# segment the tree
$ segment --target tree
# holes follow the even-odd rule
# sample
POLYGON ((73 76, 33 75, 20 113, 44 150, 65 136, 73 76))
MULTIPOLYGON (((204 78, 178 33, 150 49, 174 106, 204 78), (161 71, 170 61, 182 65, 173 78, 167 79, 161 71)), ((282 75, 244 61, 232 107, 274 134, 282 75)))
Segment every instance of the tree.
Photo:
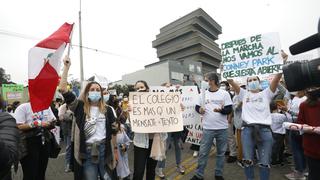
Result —
POLYGON ((3 83, 4 84, 13 83, 11 82, 10 81, 10 75, 5 73, 5 71, 1 66, 0 68, 0 85, 1 87, 3 83))

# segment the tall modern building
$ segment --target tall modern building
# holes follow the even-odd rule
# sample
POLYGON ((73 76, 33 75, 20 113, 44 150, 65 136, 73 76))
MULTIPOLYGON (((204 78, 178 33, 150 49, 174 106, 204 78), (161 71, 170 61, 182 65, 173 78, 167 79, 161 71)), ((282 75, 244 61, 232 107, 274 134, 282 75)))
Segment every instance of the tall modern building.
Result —
POLYGON ((152 41, 152 46, 157 49, 157 56, 160 61, 145 66, 145 69, 133 73, 127 74, 122 76, 122 81, 117 83, 124 84, 132 84, 137 80, 142 79, 147 81, 151 85, 159 85, 165 82, 170 82, 175 84, 180 83, 178 84, 192 85, 192 78, 198 81, 202 79, 203 74, 212 71, 216 72, 220 65, 221 59, 221 51, 218 44, 214 41, 218 40, 218 35, 222 33, 222 29, 220 25, 203 10, 200 8, 192 12, 165 26, 160 29, 160 33, 156 36, 156 40, 152 41))
POLYGON ((156 40, 152 42, 153 47, 157 49, 157 55, 160 61, 169 60, 180 61, 193 60, 191 61, 201 62, 202 66, 202 72, 205 73, 211 71, 216 71, 220 64, 222 58, 221 55, 221 51, 218 44, 215 42, 218 38, 218 35, 222 33, 222 29, 220 25, 203 10, 200 8, 165 26, 160 29, 160 33, 156 36, 156 40))

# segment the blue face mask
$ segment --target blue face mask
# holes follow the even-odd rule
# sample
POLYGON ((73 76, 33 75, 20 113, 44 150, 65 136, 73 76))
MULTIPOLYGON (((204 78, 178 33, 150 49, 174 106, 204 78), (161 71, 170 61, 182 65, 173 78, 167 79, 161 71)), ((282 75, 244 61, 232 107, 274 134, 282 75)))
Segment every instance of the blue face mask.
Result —
POLYGON ((105 95, 103 97, 105 102, 108 102, 110 97, 110 94, 105 95))
POLYGON ((250 81, 252 82, 248 82, 248 90, 258 90, 260 85, 259 81, 250 81))
POLYGON ((88 97, 91 102, 98 102, 101 98, 101 92, 93 91, 89 91, 89 93, 88 97))

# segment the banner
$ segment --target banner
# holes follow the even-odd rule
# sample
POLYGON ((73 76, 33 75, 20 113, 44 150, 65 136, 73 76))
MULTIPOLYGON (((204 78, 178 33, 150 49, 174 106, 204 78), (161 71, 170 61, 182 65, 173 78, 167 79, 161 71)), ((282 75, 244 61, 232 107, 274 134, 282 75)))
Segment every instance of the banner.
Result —
POLYGON ((184 111, 182 111, 183 125, 188 125, 193 124, 196 120, 194 119, 200 119, 200 115, 195 111, 195 106, 198 102, 199 101, 199 97, 198 90, 196 86, 181 86, 178 88, 177 88, 174 86, 169 87, 159 86, 151 86, 150 89, 151 92, 179 92, 181 95, 181 102, 184 107, 184 111))
POLYGON ((267 76, 273 74, 281 73, 283 61, 280 53, 280 41, 278 33, 269 33, 265 34, 260 34, 256 35, 246 38, 239 39, 221 44, 222 56, 222 79, 240 79, 245 77, 256 76, 262 77, 267 76))
POLYGON ((17 84, 2 84, 2 92, 4 100, 20 99, 24 98, 23 97, 24 88, 23 85, 17 84))
POLYGON ((129 101, 132 108, 130 112, 130 119, 131 123, 132 131, 139 133, 145 133, 168 132, 175 132, 183 130, 183 123, 181 109, 181 100, 180 93, 172 92, 168 93, 164 93, 142 92, 129 92, 129 101))

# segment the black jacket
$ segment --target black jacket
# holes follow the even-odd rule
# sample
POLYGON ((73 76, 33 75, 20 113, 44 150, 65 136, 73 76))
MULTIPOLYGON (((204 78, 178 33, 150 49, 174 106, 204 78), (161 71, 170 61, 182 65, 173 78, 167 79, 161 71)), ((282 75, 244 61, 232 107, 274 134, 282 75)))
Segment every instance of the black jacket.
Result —
POLYGON ((8 113, 2 112, 0 114, 0 179, 1 179, 9 172, 10 172, 11 167, 14 163, 16 169, 18 164, 19 158, 18 148, 19 144, 19 132, 16 124, 16 120, 8 113))
MULTIPOLYGON (((67 92, 63 94, 64 99, 66 103, 69 107, 76 102, 76 106, 72 108, 70 108, 74 113, 76 124, 78 127, 80 131, 80 148, 79 146, 80 152, 80 156, 85 157, 86 151, 86 139, 84 131, 84 125, 86 121, 86 115, 84 111, 84 105, 83 101, 79 100, 77 100, 75 95, 71 92, 67 92)), ((112 108, 109 106, 107 106, 107 110, 105 114, 106 120, 106 138, 105 159, 106 169, 108 173, 112 178, 113 180, 117 178, 115 171, 107 168, 107 162, 109 162, 112 157, 112 149, 111 142, 112 134, 116 133, 114 129, 112 128, 112 124, 114 123, 116 118, 115 117, 112 108)), ((80 180, 84 178, 83 173, 83 169, 74 159, 74 165, 73 163, 74 169, 74 179, 80 180)), ((72 155, 74 151, 74 149, 73 148, 72 151, 72 155)), ((74 147, 74 145, 71 146, 74 147)))

